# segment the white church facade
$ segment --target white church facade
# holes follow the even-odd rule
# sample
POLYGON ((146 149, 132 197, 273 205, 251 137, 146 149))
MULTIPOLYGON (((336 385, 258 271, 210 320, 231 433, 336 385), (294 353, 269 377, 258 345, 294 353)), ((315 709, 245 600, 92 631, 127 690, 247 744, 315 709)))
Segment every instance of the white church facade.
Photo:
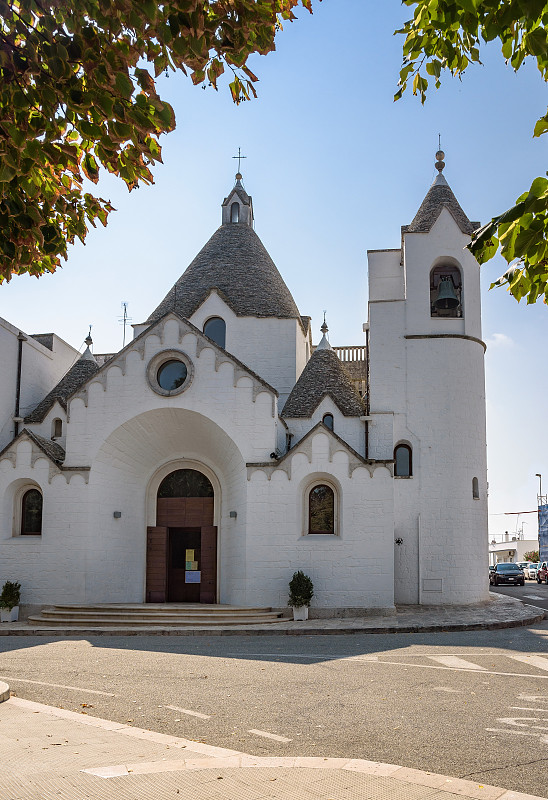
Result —
POLYGON ((443 154, 438 154, 438 174, 411 224, 402 228, 401 248, 369 251, 369 309, 365 345, 355 348, 359 361, 352 362, 324 336, 314 348, 310 318, 301 315, 288 289, 254 229, 253 206, 239 176, 222 206, 222 224, 148 319, 135 327, 135 338, 118 353, 105 357, 79 353, 53 334, 29 335, 0 319, 0 579, 21 581, 23 603, 31 609, 51 603, 140 603, 181 602, 286 608, 290 576, 300 568, 313 579, 315 591, 310 616, 394 613, 395 604, 465 604, 487 600, 487 507, 484 356, 481 328, 479 266, 466 247, 477 224, 469 221, 443 176, 443 154))

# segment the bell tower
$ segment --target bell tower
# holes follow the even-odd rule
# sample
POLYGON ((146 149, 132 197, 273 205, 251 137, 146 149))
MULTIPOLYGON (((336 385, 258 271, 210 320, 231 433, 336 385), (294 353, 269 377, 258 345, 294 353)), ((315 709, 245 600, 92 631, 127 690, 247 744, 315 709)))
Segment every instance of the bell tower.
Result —
POLYGON ((235 177, 235 184, 232 190, 222 203, 222 224, 235 224, 246 225, 252 228, 254 224, 252 198, 248 195, 243 186, 242 181, 242 175, 239 171, 235 177))
POLYGON ((371 458, 391 458, 407 447, 411 458, 412 474, 399 474, 396 462, 394 482, 395 536, 395 602, 431 604, 473 603, 487 599, 487 503, 484 356, 485 346, 481 338, 480 266, 466 247, 479 223, 469 221, 444 176, 444 152, 436 152, 437 175, 411 223, 401 228, 401 249, 369 252, 369 288, 370 426, 371 458))

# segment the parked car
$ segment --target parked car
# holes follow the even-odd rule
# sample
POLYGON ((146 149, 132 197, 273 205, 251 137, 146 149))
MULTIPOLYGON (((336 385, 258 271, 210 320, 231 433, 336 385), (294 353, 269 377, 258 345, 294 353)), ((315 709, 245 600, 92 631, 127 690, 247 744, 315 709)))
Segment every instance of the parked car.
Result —
POLYGON ((489 565, 489 575, 494 571, 495 567, 494 565, 489 565))
POLYGON ((541 583, 543 581, 548 585, 548 569, 547 562, 542 562, 542 563, 537 571, 536 577, 537 583, 541 583))
POLYGON ((525 572, 526 568, 529 566, 529 562, 525 561, 521 562, 516 562, 519 567, 525 572))
POLYGON ((490 584, 497 586, 504 583, 524 586, 525 582, 524 572, 517 564, 504 562, 496 564, 494 570, 490 573, 489 578, 490 584))
POLYGON ((537 576, 537 571, 540 566, 539 562, 529 562, 528 567, 524 570, 525 574, 525 577, 530 579, 535 580, 537 576))

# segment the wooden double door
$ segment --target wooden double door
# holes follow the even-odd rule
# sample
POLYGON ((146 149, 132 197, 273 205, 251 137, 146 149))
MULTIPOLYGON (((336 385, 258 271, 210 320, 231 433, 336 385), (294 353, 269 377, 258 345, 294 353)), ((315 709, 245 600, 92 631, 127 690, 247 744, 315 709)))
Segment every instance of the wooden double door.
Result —
POLYGON ((146 602, 163 602, 216 603, 217 563, 217 529, 213 524, 213 498, 157 498, 157 526, 147 528, 147 555, 146 602))

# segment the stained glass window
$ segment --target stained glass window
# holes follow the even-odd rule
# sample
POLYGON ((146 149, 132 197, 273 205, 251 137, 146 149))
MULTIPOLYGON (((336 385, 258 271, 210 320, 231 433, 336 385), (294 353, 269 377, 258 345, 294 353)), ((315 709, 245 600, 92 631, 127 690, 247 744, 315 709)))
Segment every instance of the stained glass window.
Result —
POLYGON ((314 487, 309 494, 309 534, 333 534, 335 531, 335 500, 333 491, 329 486, 321 484, 314 487))
POLYGON ((23 494, 22 503, 21 530, 21 535, 40 535, 42 531, 42 513, 43 501, 41 493, 36 489, 30 489, 23 494))

